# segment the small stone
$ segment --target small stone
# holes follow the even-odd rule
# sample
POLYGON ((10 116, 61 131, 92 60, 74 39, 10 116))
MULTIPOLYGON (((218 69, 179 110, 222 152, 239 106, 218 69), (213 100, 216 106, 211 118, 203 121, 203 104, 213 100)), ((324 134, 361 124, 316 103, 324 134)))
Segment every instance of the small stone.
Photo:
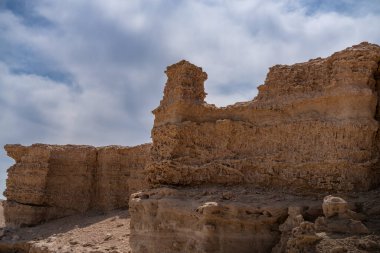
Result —
POLYGON ((113 236, 112 234, 108 233, 107 233, 104 239, 104 241, 106 241, 110 240, 113 236))
POLYGON ((346 213, 348 209, 348 203, 343 199, 339 197, 334 197, 336 196, 329 195, 324 198, 322 206, 323 212, 326 218, 327 217, 328 218, 333 216, 338 215, 338 216, 346 213))
POLYGON ((51 242, 57 239, 56 238, 55 236, 51 236, 46 239, 47 242, 51 242))
POLYGON ((79 244, 79 242, 75 240, 71 240, 69 241, 70 245, 75 245, 79 244))

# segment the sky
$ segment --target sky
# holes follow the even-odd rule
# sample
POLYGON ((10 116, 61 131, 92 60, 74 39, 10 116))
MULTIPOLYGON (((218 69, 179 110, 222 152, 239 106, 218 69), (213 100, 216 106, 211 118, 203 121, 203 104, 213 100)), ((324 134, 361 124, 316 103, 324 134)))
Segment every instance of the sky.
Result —
MULTIPOLYGON (((150 132, 153 122, 152 110, 157 107, 162 96, 166 78, 164 71, 167 66, 185 59, 202 68, 209 74, 205 84, 208 102, 220 106, 253 99, 257 93, 256 87, 263 83, 269 67, 276 64, 292 64, 321 56, 325 57, 335 52, 363 41, 380 44, 380 0, 281 0, 224 0, 153 0, 149 1, 97 0, 0 0, 0 146, 10 143, 29 145, 33 143, 108 145, 115 144, 129 146, 150 142, 150 132)), ((15 162, 0 148, 0 192, 5 189, 6 169, 15 162)))

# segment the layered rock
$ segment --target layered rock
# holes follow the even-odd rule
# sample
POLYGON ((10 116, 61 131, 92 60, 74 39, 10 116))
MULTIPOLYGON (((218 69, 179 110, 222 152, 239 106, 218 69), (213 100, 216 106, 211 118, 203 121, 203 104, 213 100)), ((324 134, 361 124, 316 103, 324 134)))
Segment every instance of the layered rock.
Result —
POLYGON ((378 185, 379 181, 378 100, 380 46, 363 43, 344 50, 324 59, 318 58, 311 61, 290 66, 280 65, 271 67, 264 85, 260 86, 258 96, 252 101, 221 108, 205 103, 204 83, 208 75, 201 69, 186 61, 182 61, 167 68, 168 79, 160 106, 154 110, 155 120, 152 136, 153 140, 152 161, 148 166, 148 178, 152 183, 178 185, 217 184, 251 184, 269 187, 294 188, 302 190, 337 191, 366 190, 378 185))
POLYGON ((97 159, 98 161, 97 172, 95 177, 96 187, 95 185, 96 195, 95 207, 101 210, 110 210, 128 206, 129 195, 140 190, 147 188, 147 183, 145 179, 144 168, 147 161, 149 159, 150 145, 146 144, 130 148, 115 146, 102 147, 97 149, 98 153, 97 159))
POLYGON ((144 188, 145 181, 142 172, 149 155, 150 144, 133 147, 112 146, 97 148, 89 146, 63 145, 65 146, 55 145, 35 144, 31 146, 11 145, 4 146, 10 156, 17 162, 8 170, 7 187, 4 194, 7 198, 4 207, 5 218, 8 226, 31 225, 55 218, 77 213, 82 213, 89 210, 96 210, 105 211, 128 206, 130 190, 135 191, 144 188))
POLYGON ((256 252, 260 253, 269 252, 276 253, 289 252, 318 252, 322 253, 329 252, 334 248, 345 250, 336 252, 376 252, 380 250, 380 216, 376 216, 371 210, 380 205, 380 189, 361 194, 351 193, 346 202, 351 207, 328 218, 329 212, 323 212, 326 202, 321 195, 298 195, 271 190, 267 190, 245 186, 227 186, 222 188, 215 186, 199 186, 197 187, 164 187, 148 190, 131 195, 130 205, 131 223, 131 231, 130 244, 133 253, 157 253, 161 252, 170 253, 211 253, 256 252), (369 207, 365 207, 365 203, 370 203, 369 207))
POLYGON ((177 252, 326 252, 326 248, 350 239, 341 235, 346 233, 358 240, 356 248, 378 250, 380 237, 380 211, 378 190, 370 195, 355 195, 357 191, 366 191, 380 184, 380 136, 379 132, 380 106, 380 46, 362 43, 323 59, 319 58, 290 66, 278 65, 271 68, 264 85, 260 86, 258 95, 254 100, 221 108, 205 103, 204 82, 208 76, 202 69, 184 60, 167 68, 168 79, 160 106, 153 111, 155 118, 152 134, 153 144, 130 148, 117 147, 63 146, 37 144, 29 147, 18 145, 6 145, 7 153, 17 161, 9 170, 4 211, 8 225, 28 225, 54 218, 90 210, 104 211, 127 206, 129 193, 145 188, 149 188, 132 195, 129 202, 131 217, 131 247, 134 253, 177 252), (337 192, 351 194, 359 201, 354 209, 343 198, 328 196, 321 202, 324 192, 337 192), (150 187, 143 182, 146 176, 150 187))
POLYGON ((133 252, 161 252, 170 253, 179 252, 183 253, 220 252, 269 252, 280 236, 278 227, 286 217, 289 200, 284 200, 284 196, 277 196, 272 193, 264 194, 248 193, 242 188, 221 190, 210 188, 179 190, 167 188, 160 188, 140 193, 132 194, 130 203, 131 225, 131 236, 130 241, 133 252))
MULTIPOLYGON (((278 65, 270 68, 264 85, 260 86, 258 96, 251 101, 220 108, 205 102, 204 82, 208 75, 200 68, 186 61, 182 61, 167 68, 166 73, 168 78, 160 105, 154 110, 155 120, 152 135, 151 159, 146 168, 149 182, 160 187, 167 186, 172 189, 159 188, 132 195, 130 202, 131 224, 131 247, 134 253, 175 252, 306 252, 317 252, 317 246, 331 239, 325 234, 342 232, 334 229, 336 218, 333 213, 344 209, 345 203, 338 207, 327 198, 324 205, 327 216, 323 217, 322 203, 310 203, 310 196, 321 193, 365 191, 380 185, 379 103, 380 71, 380 46, 362 42, 324 59, 320 58, 290 66, 278 65), (264 193, 269 189, 276 189, 277 195, 264 193), (298 194, 294 195, 282 194, 284 190, 298 194), (245 190, 239 193, 242 186, 245 190)), ((349 211, 348 206, 337 222, 347 230, 355 228, 354 233, 362 235, 366 227, 357 217, 362 215, 349 211), (356 215, 356 218, 341 218, 345 215, 356 215)), ((371 223, 378 224, 375 218, 371 223)))

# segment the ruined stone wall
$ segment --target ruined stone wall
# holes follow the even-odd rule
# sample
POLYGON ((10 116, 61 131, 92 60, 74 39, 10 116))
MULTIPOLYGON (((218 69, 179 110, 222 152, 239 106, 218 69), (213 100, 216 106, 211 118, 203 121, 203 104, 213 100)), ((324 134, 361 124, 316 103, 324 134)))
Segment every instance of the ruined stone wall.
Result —
POLYGON ((186 61, 182 61, 167 68, 168 79, 160 106, 154 110, 155 122, 152 132, 153 144, 151 157, 152 161, 148 166, 148 177, 151 183, 179 185, 214 184, 252 184, 273 187, 293 188, 307 190, 349 191, 354 190, 367 190, 379 183, 378 110, 378 94, 380 47, 369 43, 363 43, 334 54, 326 59, 319 58, 290 66, 278 65, 271 67, 264 84, 259 87, 259 93, 254 100, 221 108, 206 103, 203 83, 207 78, 207 74, 197 67, 186 61))
POLYGON ((110 146, 98 148, 89 146, 65 145, 54 145, 34 144, 30 146, 14 145, 6 145, 5 148, 8 153, 17 163, 8 169, 7 187, 5 193, 7 200, 4 205, 5 218, 8 226, 28 225, 37 224, 44 221, 90 210, 96 210, 105 211, 128 206, 129 194, 146 187, 143 175, 143 169, 149 156, 150 144, 141 145, 136 147, 130 147, 110 146))

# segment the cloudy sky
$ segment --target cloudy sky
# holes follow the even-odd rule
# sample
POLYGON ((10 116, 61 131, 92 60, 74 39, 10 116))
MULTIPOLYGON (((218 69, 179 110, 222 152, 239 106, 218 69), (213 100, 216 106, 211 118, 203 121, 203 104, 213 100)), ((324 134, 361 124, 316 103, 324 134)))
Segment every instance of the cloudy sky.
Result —
MULTIPOLYGON (((209 78, 206 83, 207 102, 222 105, 253 99, 257 92, 256 87, 263 83, 268 67, 275 64, 290 64, 330 54, 362 41, 380 44, 380 0, 338 0, 334 1, 312 0, 224 0, 154 0, 150 1, 120 0, 0 0, 0 145, 11 143, 31 144, 36 143, 110 145, 108 144, 134 145, 150 141, 150 134, 153 118, 150 112, 159 104, 166 78, 163 72, 167 66, 185 58, 208 72, 209 78)), ((13 162, 1 148, 0 155, 0 190, 4 191, 6 170, 13 162)))

